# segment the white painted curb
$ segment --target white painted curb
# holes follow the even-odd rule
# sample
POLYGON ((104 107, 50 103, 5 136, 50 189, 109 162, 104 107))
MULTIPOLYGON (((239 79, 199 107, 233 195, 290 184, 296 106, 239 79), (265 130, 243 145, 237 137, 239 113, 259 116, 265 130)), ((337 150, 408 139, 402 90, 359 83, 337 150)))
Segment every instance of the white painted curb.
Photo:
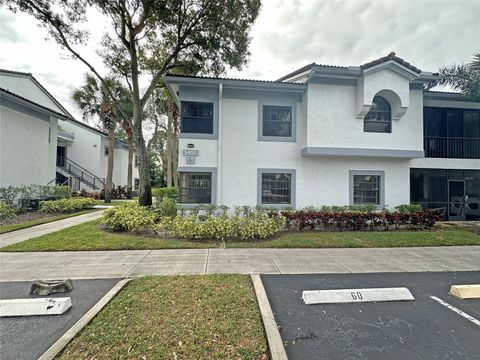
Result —
POLYGON ((280 334, 266 293, 263 284, 259 275, 251 275, 252 280, 256 294, 258 303, 267 337, 271 358, 273 360, 288 360, 283 342, 280 334))
POLYGON ((393 288, 375 288, 353 289, 314 290, 307 291, 303 291, 302 298, 305 304, 322 304, 345 303, 374 302, 408 301, 412 301, 415 300, 410 291, 404 287, 397 287, 393 288))
POLYGON ((133 279, 122 279, 80 319, 61 337, 41 356, 37 360, 49 360, 54 359, 75 336, 97 315, 100 311, 126 284, 133 279))
POLYGON ((34 298, 14 299, 0 300, 0 317, 34 316, 45 315, 57 315, 62 314, 69 309, 72 305, 70 297, 64 297, 60 298, 34 298))

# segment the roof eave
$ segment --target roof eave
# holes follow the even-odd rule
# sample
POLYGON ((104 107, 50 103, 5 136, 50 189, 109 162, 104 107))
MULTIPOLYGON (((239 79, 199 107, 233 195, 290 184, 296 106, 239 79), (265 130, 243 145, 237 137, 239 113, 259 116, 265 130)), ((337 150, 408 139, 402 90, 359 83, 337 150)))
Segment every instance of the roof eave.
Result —
POLYGON ((167 86, 175 84, 193 86, 212 87, 216 87, 220 84, 223 84, 223 87, 234 88, 249 90, 273 90, 295 92, 304 92, 306 89, 306 85, 302 84, 279 82, 257 81, 238 79, 206 78, 165 75, 164 79, 167 86))
POLYGON ((43 106, 28 100, 22 97, 8 91, 0 88, 0 92, 4 97, 21 105, 39 112, 47 115, 52 116, 61 120, 70 120, 70 118, 64 114, 55 111, 47 108, 43 106))

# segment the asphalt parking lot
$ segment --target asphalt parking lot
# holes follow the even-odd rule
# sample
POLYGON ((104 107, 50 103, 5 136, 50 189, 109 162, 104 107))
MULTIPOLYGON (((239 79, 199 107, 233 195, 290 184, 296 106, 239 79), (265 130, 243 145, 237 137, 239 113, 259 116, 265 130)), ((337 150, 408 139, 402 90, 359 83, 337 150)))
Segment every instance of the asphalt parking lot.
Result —
POLYGON ((24 360, 37 359, 52 345, 96 303, 117 283, 119 279, 95 279, 93 280, 73 280, 74 288, 70 293, 41 296, 29 295, 31 282, 8 282, 0 283, 0 299, 55 297, 71 297, 72 307, 62 315, 16 317, 0 318, 0 360, 24 360))
POLYGON ((311 359, 456 359, 480 359, 480 326, 455 312, 430 297, 435 296, 478 320, 480 316, 480 299, 460 300, 448 294, 451 284, 480 284, 480 272, 429 272, 423 273, 316 274, 302 275, 262 275, 261 277, 290 360, 311 359), (376 288, 379 287, 408 287, 416 301, 400 302, 330 304, 305 305, 301 299, 303 290, 347 289, 352 288, 376 288))

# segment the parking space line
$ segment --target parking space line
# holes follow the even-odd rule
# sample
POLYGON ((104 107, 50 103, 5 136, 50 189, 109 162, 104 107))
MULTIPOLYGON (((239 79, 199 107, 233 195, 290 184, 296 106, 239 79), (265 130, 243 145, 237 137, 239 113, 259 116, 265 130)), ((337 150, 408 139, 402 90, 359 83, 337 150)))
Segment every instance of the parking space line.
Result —
POLYGON ((480 320, 477 319, 459 309, 439 298, 435 296, 430 296, 430 298, 436 301, 442 305, 453 311, 472 322, 478 326, 480 326, 480 320))

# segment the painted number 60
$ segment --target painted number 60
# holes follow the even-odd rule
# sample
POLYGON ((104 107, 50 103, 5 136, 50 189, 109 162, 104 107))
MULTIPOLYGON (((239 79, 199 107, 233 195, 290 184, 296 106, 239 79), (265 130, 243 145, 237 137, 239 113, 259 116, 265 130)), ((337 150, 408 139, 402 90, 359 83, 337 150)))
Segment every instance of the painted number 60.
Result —
POLYGON ((359 300, 363 299, 363 297, 361 293, 362 292, 351 292, 352 299, 355 300, 359 300))

